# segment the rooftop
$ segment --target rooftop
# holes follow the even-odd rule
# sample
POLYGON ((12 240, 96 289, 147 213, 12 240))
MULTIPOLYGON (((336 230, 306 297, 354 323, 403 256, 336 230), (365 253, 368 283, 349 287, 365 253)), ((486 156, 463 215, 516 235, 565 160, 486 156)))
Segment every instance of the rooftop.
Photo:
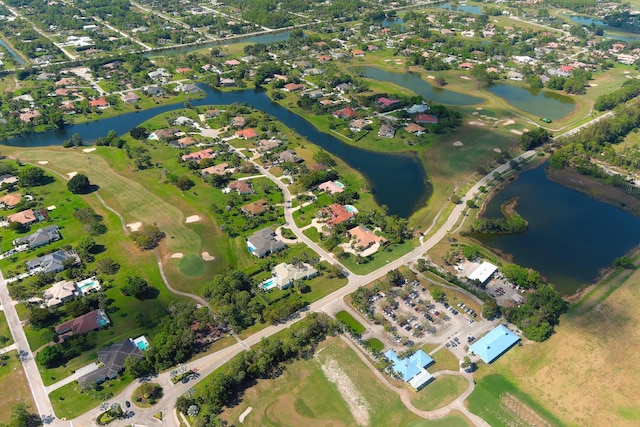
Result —
POLYGON ((468 348, 486 363, 491 363, 499 357, 519 341, 520 337, 511 331, 503 325, 501 324, 468 348))

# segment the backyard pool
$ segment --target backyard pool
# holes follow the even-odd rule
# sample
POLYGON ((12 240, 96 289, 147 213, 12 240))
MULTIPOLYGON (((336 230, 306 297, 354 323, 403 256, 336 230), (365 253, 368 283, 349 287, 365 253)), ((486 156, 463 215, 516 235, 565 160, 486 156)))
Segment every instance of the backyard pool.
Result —
POLYGON ((267 291, 277 286, 276 280, 274 277, 270 277, 270 278, 266 280, 260 284, 260 288, 264 291, 267 291))
POLYGON ((142 351, 146 350, 149 346, 149 344, 145 336, 143 335, 133 340, 133 343, 142 351))
POLYGON ((83 280, 77 283, 78 288, 79 288, 83 295, 85 295, 90 292, 96 290, 94 291, 98 291, 102 288, 101 287, 98 280, 95 278, 91 278, 83 280))
POLYGON ((344 205, 345 209, 349 212, 355 214, 359 213, 358 212, 358 209, 355 207, 351 205, 344 205))

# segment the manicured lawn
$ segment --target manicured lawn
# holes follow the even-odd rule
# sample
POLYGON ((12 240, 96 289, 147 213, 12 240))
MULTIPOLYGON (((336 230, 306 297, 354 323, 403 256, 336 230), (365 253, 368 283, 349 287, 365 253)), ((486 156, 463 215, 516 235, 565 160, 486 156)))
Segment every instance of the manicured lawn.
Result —
POLYGON ((344 266, 356 274, 363 275, 371 272, 381 267, 403 255, 411 251, 414 247, 417 241, 413 240, 399 244, 387 245, 371 256, 367 257, 367 262, 360 264, 356 264, 356 258, 353 254, 349 254, 349 257, 341 260, 344 266))
POLYGON ((72 419, 98 406, 104 401, 106 401, 119 394, 133 379, 123 376, 103 383, 100 387, 100 391, 84 391, 76 381, 70 383, 50 393, 49 396, 55 413, 58 418, 63 418, 72 419))
POLYGON ((0 424, 4 425, 8 425, 11 417, 11 407, 18 403, 24 403, 28 405, 31 412, 37 412, 29 386, 22 365, 17 356, 17 351, 13 350, 5 354, 7 358, 1 362, 6 364, 0 367, 0 390, 4 391, 4 398, 0 400, 0 424))
POLYGON ((305 230, 304 229, 303 234, 315 242, 319 242, 320 240, 320 235, 316 227, 311 227, 305 230))
POLYGON ((375 338, 371 338, 365 341, 368 342, 370 348, 374 353, 378 353, 382 351, 384 348, 384 344, 379 339, 375 338))
POLYGON ((336 314, 336 318, 343 323, 357 334, 362 334, 366 330, 364 326, 357 321, 352 315, 345 311, 341 311, 336 314))
POLYGON ((435 363, 430 369, 431 372, 446 370, 459 371, 459 361, 447 348, 442 348, 432 355, 433 360, 434 359, 435 363))
POLYGON ((418 392, 411 395, 411 400, 416 408, 427 411, 436 409, 446 405, 454 400, 466 389, 468 384, 465 378, 459 376, 449 375, 438 377, 418 392))
POLYGON ((466 427, 474 425, 466 417, 466 416, 458 411, 455 410, 450 412, 446 418, 435 420, 422 420, 414 421, 408 424, 407 423, 407 427, 466 427))
POLYGON ((196 277, 202 275, 206 270, 206 265, 200 256, 193 254, 187 254, 179 261, 178 266, 180 270, 185 276, 192 277, 196 277))
POLYGON ((13 339, 5 316, 4 311, 0 311, 0 337, 4 337, 8 339, 8 341, 4 342, 5 343, 0 342, 0 348, 11 345, 13 343, 13 339))

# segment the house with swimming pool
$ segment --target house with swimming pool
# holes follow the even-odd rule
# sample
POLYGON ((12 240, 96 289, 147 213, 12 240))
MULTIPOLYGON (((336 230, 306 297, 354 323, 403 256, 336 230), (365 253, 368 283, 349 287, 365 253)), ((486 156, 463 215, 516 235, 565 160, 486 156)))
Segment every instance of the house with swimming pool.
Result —
POLYGON ((286 247, 285 243, 278 239, 274 231, 270 228, 264 228, 249 236, 246 242, 249 250, 254 256, 261 258, 271 253, 278 252, 286 247))
POLYGON ((297 280, 306 280, 317 276, 318 270, 308 264, 304 263, 290 264, 286 263, 282 263, 275 266, 272 271, 272 277, 264 281, 260 286, 265 292, 275 287, 277 287, 282 290, 289 288, 297 280))
POLYGON ((78 378, 78 383, 85 389, 89 388, 93 384, 100 384, 106 380, 116 378, 124 369, 126 359, 130 357, 140 360, 143 356, 142 352, 149 346, 146 337, 142 336, 135 339, 127 338, 108 347, 98 352, 98 360, 101 365, 99 368, 78 378))
POLYGON ((78 335, 85 334, 94 330, 97 330, 110 324, 110 320, 105 312, 101 308, 90 312, 67 321, 60 324, 55 327, 55 330, 62 340, 72 335, 78 335))

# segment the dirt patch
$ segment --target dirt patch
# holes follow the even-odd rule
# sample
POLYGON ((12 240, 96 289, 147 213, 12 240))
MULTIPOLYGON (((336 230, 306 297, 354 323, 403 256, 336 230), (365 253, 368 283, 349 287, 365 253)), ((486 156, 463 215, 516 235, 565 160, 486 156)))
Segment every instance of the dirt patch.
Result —
POLYGON ((598 200, 605 202, 629 212, 636 216, 640 216, 640 198, 634 196, 626 192, 622 189, 605 183, 595 178, 582 175, 571 169, 566 168, 561 170, 546 168, 546 174, 550 179, 563 185, 574 189, 598 200))
POLYGON ((132 231, 137 231, 141 228, 142 224, 141 222, 137 222, 133 223, 127 224, 127 227, 132 231))
POLYGON ((45 165, 49 163, 48 161, 38 161, 37 163, 41 165, 45 165))
POLYGON ((200 216, 198 215, 190 215, 192 216, 188 216, 185 221, 187 223, 191 223, 196 222, 200 220, 200 216))
POLYGON ((330 359, 320 363, 321 368, 327 379, 336 385, 340 394, 350 409, 351 414, 359 425, 364 426, 369 425, 370 421, 370 417, 369 412, 370 408, 368 403, 351 380, 340 367, 335 360, 330 359))
POLYGON ((82 150, 83 153, 89 153, 97 150, 96 149, 95 147, 92 148, 87 148, 82 150))
POLYGON ((239 422, 242 423, 244 422, 244 420, 246 417, 251 412, 253 408, 252 407, 248 407, 239 417, 239 422))
POLYGON ((502 404, 524 421, 529 426, 550 426, 552 425, 541 417, 534 411, 514 396, 509 393, 505 393, 501 398, 502 404))
POLYGON ((211 261, 215 260, 215 257, 209 254, 209 253, 205 251, 201 253, 201 254, 203 261, 211 261))
POLYGON ((179 259, 184 257, 184 254, 182 253, 173 253, 171 256, 172 259, 179 259))
POLYGON ((76 171, 74 171, 66 174, 68 177, 70 179, 77 175, 79 173, 76 171))

